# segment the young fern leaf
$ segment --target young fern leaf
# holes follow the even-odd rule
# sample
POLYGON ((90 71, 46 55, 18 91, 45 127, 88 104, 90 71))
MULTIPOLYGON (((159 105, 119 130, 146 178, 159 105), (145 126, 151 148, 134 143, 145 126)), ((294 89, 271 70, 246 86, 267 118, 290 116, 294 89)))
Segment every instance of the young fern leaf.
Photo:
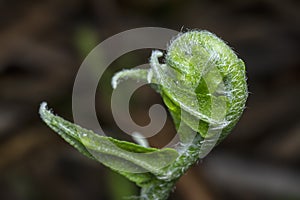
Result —
MULTIPOLYGON (((232 49, 222 40, 213 34, 207 31, 192 31, 187 33, 180 35, 171 42, 166 55, 167 71, 168 72, 159 84, 162 85, 162 92, 164 99, 168 98, 165 102, 170 100, 179 108, 175 109, 169 109, 173 116, 180 116, 179 110, 186 113, 186 117, 181 117, 181 120, 194 130, 199 133, 204 137, 209 134, 208 126, 221 130, 220 141, 226 136, 236 124, 244 109, 248 93, 245 72, 245 66, 242 60, 238 58, 232 49), (175 78, 176 81, 170 81, 175 78)), ((152 68, 159 68, 159 65, 154 64, 152 68)))
POLYGON ((213 34, 207 31, 191 31, 180 34, 171 41, 165 57, 165 64, 161 64, 158 59, 164 54, 157 50, 152 52, 149 69, 140 69, 124 70, 115 74, 112 80, 113 89, 124 79, 130 78, 138 80, 144 80, 152 84, 161 95, 173 118, 176 129, 180 137, 180 144, 176 149, 168 148, 161 149, 149 148, 103 136, 98 135, 92 132, 52 114, 43 102, 40 108, 40 115, 47 125, 83 154, 104 164, 113 170, 118 172, 142 187, 140 200, 166 200, 176 181, 187 171, 189 167, 208 154, 212 148, 227 136, 235 125, 243 112, 248 94, 245 71, 245 66, 243 62, 226 43, 213 34))
POLYGON ((76 148, 80 152, 84 155, 90 158, 98 161, 110 168, 124 175, 129 174, 130 180, 135 180, 136 183, 140 185, 145 182, 149 181, 148 179, 154 175, 161 175, 164 173, 161 168, 170 163, 171 163, 179 156, 176 150, 169 148, 162 149, 162 150, 154 148, 146 148, 136 144, 124 141, 120 141, 110 137, 101 136, 65 120, 60 117, 53 114, 46 108, 46 103, 42 103, 39 112, 44 122, 70 144, 76 148))

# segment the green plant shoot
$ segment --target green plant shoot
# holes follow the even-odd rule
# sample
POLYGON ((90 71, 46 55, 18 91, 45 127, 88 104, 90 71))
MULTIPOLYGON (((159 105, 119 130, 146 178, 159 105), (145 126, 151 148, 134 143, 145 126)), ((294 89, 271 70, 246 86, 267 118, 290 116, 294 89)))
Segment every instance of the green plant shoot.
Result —
POLYGON ((188 31, 177 36, 170 42, 165 57, 165 63, 160 63, 158 58, 164 56, 162 52, 156 49, 152 52, 149 69, 131 69, 118 72, 112 79, 112 85, 114 89, 121 81, 128 78, 148 81, 162 97, 172 116, 180 141, 176 147, 159 149, 145 147, 125 141, 120 141, 113 138, 98 135, 51 113, 46 107, 46 103, 42 103, 39 112, 45 123, 79 151, 86 156, 100 162, 111 169, 123 175, 141 187, 140 200, 166 200, 175 183, 191 166, 210 152, 212 148, 224 139, 234 127, 243 112, 248 95, 244 63, 224 41, 208 31, 188 31))

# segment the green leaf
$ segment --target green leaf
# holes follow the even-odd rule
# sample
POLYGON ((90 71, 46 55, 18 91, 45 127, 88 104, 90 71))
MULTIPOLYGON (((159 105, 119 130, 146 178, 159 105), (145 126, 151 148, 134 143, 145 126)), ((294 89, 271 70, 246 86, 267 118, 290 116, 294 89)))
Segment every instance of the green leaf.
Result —
POLYGON ((77 125, 67 121, 62 118, 51 113, 46 107, 46 103, 42 103, 39 112, 44 122, 81 153, 88 157, 96 160, 116 171, 127 176, 133 176, 134 173, 145 173, 142 175, 138 175, 135 177, 130 177, 130 179, 140 183, 147 181, 146 179, 149 179, 149 175, 145 175, 149 172, 155 175, 163 175, 164 173, 163 168, 172 163, 178 156, 176 149, 166 148, 164 149, 148 148, 132 143, 124 141, 120 141, 113 138, 99 135, 89 130, 83 128, 77 125))
MULTIPOLYGON (((156 68, 156 71, 164 71, 163 75, 154 74, 155 77, 162 76, 158 80, 163 89, 161 91, 163 97, 168 96, 169 100, 173 101, 173 104, 180 107, 174 111, 169 109, 173 116, 180 117, 181 120, 195 131, 199 132, 204 137, 211 137, 214 131, 207 129, 208 126, 215 130, 217 129, 221 131, 220 140, 222 140, 232 129, 241 115, 244 109, 246 100, 248 95, 244 63, 226 43, 215 35, 207 31, 191 31, 178 35, 171 43, 168 48, 166 56, 166 67, 156 62, 152 62, 151 68, 156 68), (177 111, 181 109, 181 114, 177 111)), ((152 60, 156 60, 155 56, 152 60)))

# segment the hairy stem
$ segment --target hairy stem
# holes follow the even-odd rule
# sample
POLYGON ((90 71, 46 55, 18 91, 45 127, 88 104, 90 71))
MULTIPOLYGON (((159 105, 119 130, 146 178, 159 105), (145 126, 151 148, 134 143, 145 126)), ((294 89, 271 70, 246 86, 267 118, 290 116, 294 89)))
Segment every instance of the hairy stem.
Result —
POLYGON ((143 187, 142 186, 140 200, 166 200, 174 187, 177 180, 188 170, 190 166, 194 164, 198 161, 201 154, 201 147, 203 139, 200 134, 196 134, 194 140, 180 156, 176 160, 176 161, 169 166, 165 168, 165 176, 159 177, 143 187))
POLYGON ((143 187, 142 186, 140 200, 166 200, 169 196, 170 192, 173 188, 175 184, 175 182, 173 181, 169 182, 160 180, 155 179, 157 180, 154 180, 149 184, 143 187))

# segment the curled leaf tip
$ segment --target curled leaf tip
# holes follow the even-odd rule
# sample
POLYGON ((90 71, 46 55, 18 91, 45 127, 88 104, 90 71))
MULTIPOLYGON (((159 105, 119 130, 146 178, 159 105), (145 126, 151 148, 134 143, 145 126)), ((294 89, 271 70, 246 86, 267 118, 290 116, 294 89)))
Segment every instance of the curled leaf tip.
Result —
POLYGON ((137 80, 141 80, 146 81, 147 79, 148 73, 148 69, 142 69, 136 68, 138 69, 132 69, 128 70, 126 69, 116 73, 112 78, 111 84, 113 89, 116 89, 118 85, 120 82, 129 78, 137 80))
POLYGON ((40 115, 41 114, 46 110, 47 110, 47 102, 42 102, 40 105, 39 110, 40 115))
POLYGON ((48 120, 47 115, 52 112, 49 110, 48 110, 47 106, 47 102, 43 102, 40 104, 39 111, 40 117, 45 121, 47 121, 48 120))

